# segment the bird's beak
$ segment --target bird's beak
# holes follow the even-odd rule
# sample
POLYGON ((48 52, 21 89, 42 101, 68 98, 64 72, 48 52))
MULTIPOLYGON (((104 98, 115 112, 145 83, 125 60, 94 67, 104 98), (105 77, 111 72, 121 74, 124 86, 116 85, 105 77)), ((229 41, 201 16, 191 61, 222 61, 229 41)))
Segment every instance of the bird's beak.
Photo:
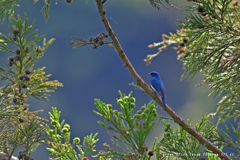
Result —
POLYGON ((148 74, 151 75, 151 73, 148 74))

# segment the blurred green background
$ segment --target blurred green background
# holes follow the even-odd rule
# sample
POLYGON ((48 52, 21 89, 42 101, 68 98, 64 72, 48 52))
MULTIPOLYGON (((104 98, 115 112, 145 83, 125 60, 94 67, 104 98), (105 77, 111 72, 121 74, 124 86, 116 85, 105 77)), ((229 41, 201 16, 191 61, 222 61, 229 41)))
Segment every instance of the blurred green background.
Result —
MULTIPOLYGON (((87 39, 91 36, 95 36, 102 32, 106 32, 104 28, 97 10, 96 4, 94 0, 88 0, 86 5, 84 0, 76 0, 73 4, 68 4, 63 0, 59 0, 56 6, 53 0, 47 24, 44 17, 40 12, 44 4, 42 1, 33 5, 33 1, 20 1, 15 13, 24 18, 24 13, 27 13, 30 23, 35 20, 34 30, 39 28, 38 35, 45 34, 46 39, 55 38, 57 39, 46 51, 44 55, 35 66, 35 69, 46 65, 46 74, 52 74, 51 81, 56 79, 63 83, 64 87, 57 89, 55 93, 52 93, 48 102, 42 102, 29 97, 30 110, 38 110, 42 109, 45 111, 39 115, 46 118, 52 106, 57 107, 62 112, 61 119, 65 119, 71 126, 70 130, 72 139, 77 136, 82 140, 85 135, 98 132, 99 141, 96 148, 98 151, 103 148, 102 144, 106 142, 111 145, 110 137, 107 132, 108 130, 98 125, 97 121, 103 119, 92 112, 97 109, 94 105, 94 98, 100 99, 106 103, 112 104, 114 109, 120 109, 116 102, 116 98, 119 98, 118 89, 127 94, 133 90, 133 95, 136 99, 136 112, 144 103, 148 103, 151 99, 147 94, 143 94, 140 90, 136 90, 127 84, 135 81, 125 67, 115 51, 107 45, 100 47, 96 50, 92 50, 92 46, 87 46, 78 49, 74 49, 67 44, 71 42, 71 36, 77 36, 87 39)), ((194 124, 200 121, 202 114, 216 110, 212 106, 217 103, 217 99, 207 98, 207 96, 210 91, 207 86, 195 87, 195 85, 201 83, 202 79, 202 74, 196 76, 190 81, 185 80, 179 81, 183 72, 182 65, 177 59, 177 55, 176 51, 170 48, 164 51, 157 57, 153 60, 151 65, 147 67, 143 59, 149 54, 157 52, 157 48, 150 49, 146 46, 154 42, 158 42, 162 40, 162 34, 175 33, 176 29, 180 29, 176 26, 177 18, 182 20, 185 13, 170 7, 172 11, 162 7, 162 11, 158 11, 151 6, 148 0, 108 0, 104 5, 107 17, 121 44, 128 57, 138 73, 146 82, 150 83, 150 77, 148 73, 152 71, 158 71, 165 85, 166 93, 166 103, 178 114, 185 120, 189 119, 194 124)), ((150 134, 146 143, 151 150, 152 143, 155 137, 162 137, 164 127, 160 121, 155 128, 150 134)), ((32 153, 32 157, 37 160, 42 159, 48 159, 49 155, 45 145, 41 145, 36 151, 32 153)), ((6 34, 10 33, 9 22, 7 19, 0 27, 0 32, 6 34)), ((179 0, 174 3, 177 7, 183 4, 192 4, 186 0, 179 0)), ((6 61, 10 53, 1 53, 1 58, 6 61)), ((169 117, 160 107, 157 114, 169 117)), ((15 50, 16 46, 11 48, 15 50)))

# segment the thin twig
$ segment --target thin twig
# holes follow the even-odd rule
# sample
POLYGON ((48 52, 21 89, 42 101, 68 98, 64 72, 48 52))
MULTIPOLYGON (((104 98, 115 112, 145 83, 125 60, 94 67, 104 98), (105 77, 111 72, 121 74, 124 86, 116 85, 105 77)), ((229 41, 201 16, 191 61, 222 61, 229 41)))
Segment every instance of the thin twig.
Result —
POLYGON ((117 38, 106 17, 103 9, 103 5, 101 0, 95 0, 97 4, 99 14, 100 14, 103 23, 116 48, 118 54, 124 63, 124 64, 129 71, 130 73, 136 81, 138 85, 144 89, 146 93, 164 109, 174 120, 177 124, 178 124, 185 130, 194 137, 203 145, 208 149, 219 156, 221 158, 225 158, 226 160, 230 160, 232 159, 219 149, 213 145, 210 141, 206 139, 202 136, 195 130, 191 127, 182 119, 167 105, 165 106, 167 107, 163 107, 161 99, 157 96, 149 86, 137 73, 127 57, 120 44, 117 38))

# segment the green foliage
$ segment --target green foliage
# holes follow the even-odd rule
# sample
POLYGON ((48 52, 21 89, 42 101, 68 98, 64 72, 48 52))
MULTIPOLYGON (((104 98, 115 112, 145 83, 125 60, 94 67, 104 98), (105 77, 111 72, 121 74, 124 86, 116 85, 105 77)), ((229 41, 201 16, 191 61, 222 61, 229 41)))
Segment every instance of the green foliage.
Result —
POLYGON ((104 146, 107 152, 101 151, 99 153, 96 157, 109 158, 137 159, 148 159, 146 147, 144 144, 148 135, 155 125, 159 118, 155 120, 158 117, 155 104, 151 101, 146 105, 142 106, 140 111, 133 115, 133 110, 135 107, 135 98, 131 97, 132 92, 128 96, 124 95, 119 91, 120 97, 117 102, 121 107, 122 112, 116 111, 118 110, 113 110, 112 105, 105 103, 95 98, 95 104, 99 112, 93 111, 98 115, 104 118, 104 122, 98 121, 98 124, 110 130, 115 132, 114 134, 110 133, 109 134, 112 138, 112 142, 114 146, 115 146, 123 152, 119 152, 111 147, 107 144, 105 142, 104 146))
MULTIPOLYGON (((41 11, 44 16, 46 20, 46 23, 49 17, 50 13, 51 1, 53 0, 44 0, 44 5, 42 9, 41 10, 41 11)), ((34 0, 34 3, 36 3, 40 1, 41 0, 34 0)), ((71 3, 72 3, 77 0, 72 0, 71 3)), ((57 0, 55 0, 55 4, 57 4, 57 0)), ((87 0, 85 0, 85 3, 87 3, 87 0)))
POLYGON ((131 86, 132 86, 136 89, 138 89, 142 91, 144 94, 144 89, 137 85, 132 82, 132 83, 127 84, 131 86))
POLYGON ((166 1, 164 2, 171 6, 177 9, 180 9, 169 2, 171 1, 167 0, 149 0, 150 4, 154 7, 153 8, 159 9, 157 10, 161 10, 161 7, 159 6, 163 5, 165 8, 170 9, 162 2, 166 1))
MULTIPOLYGON (((71 160, 86 159, 95 149, 96 138, 97 134, 85 136, 82 145, 79 145, 80 140, 77 136, 70 144, 70 125, 63 123, 66 121, 59 122, 61 113, 56 108, 52 108, 50 115, 52 130, 49 125, 45 125, 46 119, 36 116, 40 111, 29 112, 27 102, 28 96, 30 95, 39 100, 47 101, 48 92, 53 92, 58 87, 63 85, 56 80, 48 81, 49 75, 45 75, 44 71, 45 67, 33 69, 35 63, 41 58, 48 47, 55 39, 50 39, 47 43, 45 37, 43 40, 43 45, 38 47, 37 43, 44 37, 36 34, 38 30, 32 31, 34 25, 34 21, 30 26, 26 14, 23 22, 19 15, 17 19, 14 18, 14 10, 18 5, 18 0, 0 0, 0 19, 4 22, 7 16, 11 19, 10 28, 13 34, 5 35, 0 32, 0 51, 10 53, 16 55, 8 57, 8 62, 3 61, 7 67, 0 67, 0 81, 7 82, 0 89, 0 96, 1 100, 0 105, 0 150, 4 152, 9 160, 19 146, 23 146, 24 150, 20 151, 18 156, 23 157, 17 159, 30 159, 31 152, 35 150, 41 143, 47 143, 49 146, 48 150, 52 155, 56 157, 51 159, 67 159, 71 160), (46 131, 49 137, 48 139, 42 137, 46 131), (15 51, 11 49, 12 45, 18 47, 15 51)), ((191 13, 185 16, 186 21, 180 21, 179 25, 182 29, 175 34, 163 35, 163 42, 155 43, 149 46, 150 48, 155 47, 160 47, 158 52, 152 55, 148 55, 145 60, 148 66, 152 59, 173 44, 178 44, 178 59, 184 64, 185 72, 183 77, 193 76, 198 72, 204 72, 205 78, 204 83, 208 83, 213 90, 210 95, 223 96, 222 100, 219 102, 217 111, 221 116, 218 123, 233 117, 238 120, 240 115, 238 110, 239 102, 239 62, 240 54, 238 54, 239 46, 239 15, 240 7, 235 1, 231 5, 232 0, 194 0, 194 6, 185 6, 185 10, 191 13)), ((116 101, 121 107, 121 112, 113 109, 112 105, 103 102, 95 98, 95 104, 99 111, 93 111, 98 115, 104 118, 104 122, 98 121, 100 125, 116 133, 108 133, 112 138, 112 143, 118 150, 111 148, 108 144, 104 143, 104 147, 106 151, 101 151, 95 157, 102 159, 110 159, 114 158, 135 160, 144 159, 150 159, 155 153, 157 160, 169 159, 172 157, 164 154, 169 154, 177 158, 188 159, 199 158, 204 148, 198 141, 181 128, 175 131, 165 119, 161 120, 165 126, 163 139, 158 142, 156 138, 153 144, 152 150, 149 150, 145 143, 147 137, 159 119, 157 112, 157 108, 152 101, 145 105, 135 114, 132 113, 135 106, 135 98, 131 97, 132 92, 128 95, 123 95, 119 90, 120 98, 116 101)), ((222 146, 234 148, 240 153, 239 145, 240 141, 240 123, 236 129, 232 124, 232 130, 237 140, 236 144, 233 142, 229 128, 224 124, 225 130, 218 131, 207 119, 205 114, 200 123, 193 127, 198 132, 204 137, 210 141, 222 146)), ((107 44, 114 49, 112 42, 104 40, 108 35, 102 33, 94 37, 90 37, 88 41, 74 35, 75 40, 71 42, 76 48, 91 44, 95 50, 104 44, 107 44)), ((160 10, 160 5, 165 6, 164 2, 173 7, 178 8, 166 0, 148 0, 153 7, 160 10)), ((44 0, 44 5, 41 11, 48 21, 51 4, 51 0, 44 0)), ((214 160, 219 158, 213 155, 207 155, 209 159, 214 160)), ((131 84, 136 88, 143 91, 141 87, 131 84)), ((35 4, 41 0, 34 0, 35 4)), ((71 3, 76 0, 66 2, 71 3)), ((204 152, 212 152, 208 150, 204 152)))
POLYGON ((222 147, 228 147, 234 149, 238 152, 238 155, 232 155, 233 156, 232 159, 238 159, 238 156, 240 153, 240 124, 239 122, 235 128, 233 124, 231 124, 231 127, 228 127, 226 124, 222 123, 224 127, 224 129, 222 129, 219 131, 217 131, 218 136, 217 136, 213 139, 210 140, 213 142, 214 142, 219 145, 222 145, 222 147), (233 141, 233 137, 234 138, 238 139, 235 141, 233 141))
POLYGON ((62 84, 55 80, 53 81, 47 81, 50 75, 45 75, 45 72, 43 72, 44 67, 40 69, 33 70, 34 64, 43 56, 44 52, 47 48, 55 39, 50 39, 47 43, 45 39, 44 39, 42 47, 37 47, 36 42, 40 40, 43 36, 39 36, 36 34, 37 30, 31 33, 29 33, 32 29, 34 25, 34 21, 29 27, 28 23, 28 19, 25 14, 25 20, 23 23, 19 15, 17 19, 13 18, 14 25, 10 24, 11 31, 13 32, 17 30, 19 33, 13 36, 9 33, 8 37, 1 33, 0 36, 3 39, 0 43, 0 51, 13 53, 18 52, 14 57, 10 56, 8 64, 5 62, 7 69, 0 67, 0 80, 4 80, 9 81, 5 86, 1 87, 0 98, 3 98, 11 94, 16 96, 18 100, 18 104, 23 103, 21 102, 27 101, 27 95, 30 95, 40 100, 46 101, 48 96, 47 92, 53 92, 58 86, 62 86, 62 84), (7 45, 13 44, 18 47, 15 51, 11 50, 7 45), (30 71, 31 75, 25 73, 26 69, 30 71), (31 34, 27 37, 26 37, 28 33, 31 34), (16 59, 18 55, 19 59, 16 59), (22 77, 22 79, 19 78, 22 77))
POLYGON ((51 4, 51 0, 44 0, 44 4, 45 3, 41 11, 44 16, 46 20, 46 23, 49 17, 50 10, 51 4))
POLYGON ((29 105, 26 104, 27 100, 30 95, 39 100, 47 101, 48 92, 53 92, 58 87, 63 85, 56 80, 51 81, 47 80, 50 75, 45 75, 44 69, 45 67, 38 69, 33 69, 35 63, 40 59, 47 48, 55 39, 51 39, 47 43, 45 38, 43 41, 43 47, 39 47, 35 44, 44 37, 36 34, 37 30, 31 32, 34 25, 34 21, 30 26, 26 13, 24 22, 18 14, 18 19, 12 18, 10 24, 10 28, 13 35, 10 34, 7 36, 0 32, 0 51, 16 55, 8 57, 8 62, 4 61, 5 67, 0 66, 0 81, 4 82, 2 87, 0 87, 0 96, 1 100, 0 105, 0 119, 1 123, 0 138, 0 150, 4 152, 10 160, 14 152, 20 145, 26 149, 19 151, 19 156, 25 157, 25 159, 30 156, 31 152, 37 148, 39 144, 43 143, 44 138, 42 138, 46 130, 45 124, 46 120, 37 116, 37 113, 42 111, 29 112, 28 109, 29 105), (15 51, 11 49, 14 45, 17 49, 15 51))
MULTIPOLYGON (((211 151, 207 149, 206 149, 208 153, 207 155, 207 159, 212 160, 221 160, 221 158, 220 158, 215 154, 211 151)), ((220 150, 224 149, 223 148, 223 146, 221 146, 220 150)))
POLYGON ((26 109, 27 105, 12 105, 10 100, 13 97, 9 96, 8 99, 3 99, 0 103, 1 108, 0 109, 0 122, 1 120, 0 126, 1 130, 0 131, 0 150, 4 152, 6 156, 10 159, 12 157, 13 153, 18 147, 19 146, 23 146, 25 149, 26 156, 28 155, 38 147, 38 145, 42 143, 44 138, 40 137, 45 134, 46 127, 44 127, 44 122, 45 124, 46 120, 37 116, 38 111, 32 112, 28 112, 26 109))
POLYGON ((23 117, 19 118, 11 118, 10 121, 11 123, 8 122, 7 119, 3 119, 0 127, 3 129, 0 132, 1 133, 0 140, 0 150, 1 150, 10 158, 13 154, 13 153, 17 148, 19 146, 23 146, 25 149, 26 155, 30 155, 30 153, 34 151, 39 145, 39 144, 43 143, 45 138, 41 138, 45 133, 46 128, 44 124, 46 120, 35 115, 37 114, 28 112, 24 111, 26 112, 22 112, 23 117))
POLYGON ((239 29, 240 9, 239 4, 230 0, 199 0, 194 2, 194 6, 185 6, 185 10, 189 11, 189 15, 185 15, 185 21, 179 21, 179 25, 182 29, 175 34, 169 34, 171 36, 163 35, 163 41, 149 45, 150 48, 155 47, 160 47, 158 52, 152 55, 148 55, 145 61, 149 66, 151 60, 162 52, 165 49, 174 44, 178 44, 177 51, 178 49, 178 59, 183 63, 185 71, 183 77, 191 76, 191 78, 198 72, 204 72, 204 79, 203 83, 209 84, 212 91, 209 95, 222 96, 222 100, 218 104, 217 112, 221 115, 219 121, 224 121, 234 117, 236 121, 239 117, 239 113, 238 106, 240 105, 239 98, 240 93, 239 82, 240 77, 239 74, 239 60, 240 56, 239 51, 239 29))
POLYGON ((15 7, 19 6, 18 5, 17 2, 19 1, 17 0, 0 0, 0 21, 2 21, 2 23, 3 23, 8 15, 11 17, 13 16, 15 7))
MULTIPOLYGON (((166 120, 162 119, 163 124, 167 127, 163 130, 165 131, 164 136, 160 142, 154 143, 153 151, 156 152, 157 158, 160 158, 160 154, 163 157, 174 156, 185 159, 192 159, 196 158, 198 159, 203 156, 205 152, 204 151, 202 146, 201 143, 188 133, 180 127, 180 129, 174 132, 173 127, 171 127, 170 122, 166 122, 166 120)), ((202 119, 199 124, 196 124, 193 128, 204 137, 207 139, 211 140, 211 141, 218 136, 217 128, 213 126, 208 120, 206 115, 202 117, 202 119)), ((190 121, 189 120, 188 123, 191 127, 190 121)))
POLYGON ((57 110, 57 108, 52 107, 52 114, 50 111, 49 113, 51 121, 51 126, 52 124, 53 129, 50 128, 50 125, 47 126, 47 130, 46 132, 49 136, 52 141, 52 142, 48 140, 44 141, 51 147, 46 149, 52 154, 50 155, 56 156, 56 158, 52 158, 50 159, 63 160, 81 160, 85 157, 86 157, 90 154, 95 151, 95 146, 94 144, 99 140, 94 138, 97 136, 97 132, 95 135, 89 135, 85 137, 82 145, 77 145, 80 143, 80 139, 76 136, 73 140, 73 142, 71 146, 70 139, 70 135, 69 128, 70 130, 70 125, 65 123, 65 119, 60 123, 59 121, 61 113, 61 112, 57 110), (76 146, 77 148, 80 153, 78 155, 76 150, 75 149, 76 146))

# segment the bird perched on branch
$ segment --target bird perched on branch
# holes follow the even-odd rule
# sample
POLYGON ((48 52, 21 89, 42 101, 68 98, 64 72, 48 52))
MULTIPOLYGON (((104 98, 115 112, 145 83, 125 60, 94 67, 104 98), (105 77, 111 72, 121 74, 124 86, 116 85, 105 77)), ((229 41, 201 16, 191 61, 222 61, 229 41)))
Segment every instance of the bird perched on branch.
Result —
POLYGON ((152 73, 148 73, 150 74, 152 78, 151 81, 151 85, 154 90, 159 94, 162 101, 162 103, 164 107, 166 106, 165 101, 165 90, 164 85, 162 81, 158 72, 154 71, 150 72, 152 73))

